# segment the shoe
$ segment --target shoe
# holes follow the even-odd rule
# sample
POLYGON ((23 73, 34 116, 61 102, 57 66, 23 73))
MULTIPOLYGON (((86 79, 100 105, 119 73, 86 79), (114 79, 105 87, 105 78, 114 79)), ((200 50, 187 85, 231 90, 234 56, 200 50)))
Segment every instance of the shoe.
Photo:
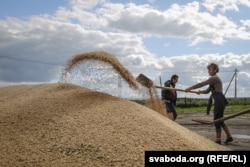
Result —
POLYGON ((228 137, 224 143, 232 142, 233 140, 233 138, 232 137, 228 137))
POLYGON ((219 140, 215 140, 215 143, 220 144, 221 144, 221 141, 219 140))

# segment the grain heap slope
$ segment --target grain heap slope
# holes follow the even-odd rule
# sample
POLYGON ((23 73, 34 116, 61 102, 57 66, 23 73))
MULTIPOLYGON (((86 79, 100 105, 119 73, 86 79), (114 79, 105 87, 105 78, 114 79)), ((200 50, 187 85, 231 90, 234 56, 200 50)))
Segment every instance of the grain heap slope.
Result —
POLYGON ((133 102, 70 84, 42 84, 40 85, 24 85, 4 87, 0 88, 0 129, 1 133, 0 138, 0 148, 1 152, 0 157, 0 166, 97 166, 143 166, 144 162, 144 150, 228 150, 228 148, 218 145, 207 139, 185 128, 154 111, 148 108, 133 102))

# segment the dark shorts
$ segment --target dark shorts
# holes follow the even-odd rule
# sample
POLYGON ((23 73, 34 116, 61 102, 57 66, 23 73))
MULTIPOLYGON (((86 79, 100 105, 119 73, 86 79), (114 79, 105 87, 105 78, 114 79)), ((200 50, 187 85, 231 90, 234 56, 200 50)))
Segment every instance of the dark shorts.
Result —
MULTIPOLYGON (((226 104, 225 98, 223 94, 221 93, 213 93, 212 95, 214 99, 214 120, 221 118, 224 116, 224 111, 226 104)), ((221 131, 221 127, 224 127, 225 125, 225 123, 223 122, 222 122, 215 124, 216 130, 217 131, 221 131)))
POLYGON ((169 113, 173 113, 174 119, 174 121, 177 117, 177 114, 174 104, 170 102, 166 102, 165 104, 166 108, 166 112, 169 113))

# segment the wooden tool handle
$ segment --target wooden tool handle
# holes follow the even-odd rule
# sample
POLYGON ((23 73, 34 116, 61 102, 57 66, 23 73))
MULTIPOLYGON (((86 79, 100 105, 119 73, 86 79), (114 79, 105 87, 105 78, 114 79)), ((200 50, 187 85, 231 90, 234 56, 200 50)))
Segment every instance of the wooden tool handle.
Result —
MULTIPOLYGON (((157 88, 164 89, 173 90, 186 92, 184 91, 186 90, 174 88, 170 87, 156 86, 155 87, 157 88)), ((189 91, 186 93, 190 92, 191 93, 195 93, 199 94, 199 92, 197 91, 189 91)))
POLYGON ((203 120, 195 119, 193 119, 191 120, 202 124, 213 124, 228 120, 229 119, 233 118, 237 116, 245 114, 250 112, 250 108, 246 109, 242 111, 228 116, 217 119, 213 121, 203 120))
POLYGON ((228 116, 215 120, 214 119, 214 123, 218 123, 224 121, 235 117, 241 115, 245 114, 250 112, 250 108, 246 109, 242 111, 228 116))

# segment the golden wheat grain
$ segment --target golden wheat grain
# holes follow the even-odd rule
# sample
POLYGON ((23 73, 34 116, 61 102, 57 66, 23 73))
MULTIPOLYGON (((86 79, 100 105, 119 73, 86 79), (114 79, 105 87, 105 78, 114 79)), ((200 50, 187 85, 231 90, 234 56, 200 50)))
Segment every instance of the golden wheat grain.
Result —
MULTIPOLYGON (((110 64, 115 70, 129 85, 131 87, 138 90, 138 86, 137 84, 138 82, 136 80, 128 70, 119 62, 117 58, 111 54, 106 52, 100 51, 96 51, 94 52, 82 53, 74 56, 69 60, 68 61, 61 78, 66 77, 67 73, 69 73, 76 67, 82 63, 86 61, 91 60, 102 61, 110 64)), ((150 108, 165 116, 167 116, 165 109, 161 101, 158 97, 156 89, 152 86, 148 88, 147 92, 143 92, 144 94, 148 94, 149 98, 146 105, 150 108)), ((142 91, 146 91, 144 90, 139 90, 142 91)))
POLYGON ((62 75, 65 76, 69 72, 75 67, 81 63, 88 60, 98 60, 109 63, 116 71, 129 85, 131 87, 135 89, 138 89, 138 86, 136 81, 130 72, 125 68, 123 66, 114 56, 109 53, 101 51, 95 51, 97 52, 92 52, 84 53, 76 55, 71 59, 68 62, 62 75))

